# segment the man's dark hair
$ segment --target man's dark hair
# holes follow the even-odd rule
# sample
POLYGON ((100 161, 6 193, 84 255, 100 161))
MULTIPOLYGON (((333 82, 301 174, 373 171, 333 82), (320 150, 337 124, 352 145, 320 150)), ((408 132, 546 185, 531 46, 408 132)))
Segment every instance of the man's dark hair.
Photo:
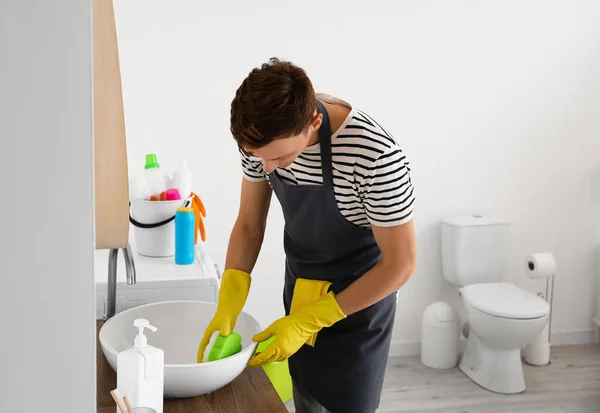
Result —
POLYGON ((239 87, 231 104, 230 130, 241 150, 245 152, 262 147, 277 139, 287 138, 301 134, 311 123, 316 107, 316 96, 311 82, 304 70, 290 62, 280 60, 276 58, 271 58, 268 63, 263 64, 260 68, 253 69, 239 87))

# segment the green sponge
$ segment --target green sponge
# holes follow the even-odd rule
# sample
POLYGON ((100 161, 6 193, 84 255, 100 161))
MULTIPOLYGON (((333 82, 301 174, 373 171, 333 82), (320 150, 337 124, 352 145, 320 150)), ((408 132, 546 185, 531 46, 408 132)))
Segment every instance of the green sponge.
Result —
POLYGON ((242 340, 241 335, 235 332, 232 332, 227 336, 218 335, 209 354, 208 359, 209 362, 223 359, 231 356, 241 352, 242 348, 242 340))

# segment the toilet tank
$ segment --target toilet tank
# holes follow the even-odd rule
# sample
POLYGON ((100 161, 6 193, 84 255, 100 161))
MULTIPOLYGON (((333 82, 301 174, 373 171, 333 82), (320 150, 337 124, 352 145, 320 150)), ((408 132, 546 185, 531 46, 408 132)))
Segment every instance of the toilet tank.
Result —
POLYGON ((448 281, 459 288, 472 284, 496 282, 501 281, 506 270, 508 258, 508 240, 510 221, 505 219, 486 217, 478 215, 448 218, 442 222, 441 238, 443 274, 448 281))

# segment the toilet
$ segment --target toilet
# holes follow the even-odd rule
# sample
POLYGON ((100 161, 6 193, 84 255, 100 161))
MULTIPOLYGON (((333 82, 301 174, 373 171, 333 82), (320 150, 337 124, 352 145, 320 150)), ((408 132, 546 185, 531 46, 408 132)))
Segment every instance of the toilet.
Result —
POLYGON ((526 389, 521 358, 521 348, 531 343, 542 331, 547 323, 550 306, 545 300, 510 283, 502 282, 506 270, 508 255, 510 220, 473 215, 448 218, 442 222, 441 239, 443 274, 445 279, 458 288, 466 309, 469 329, 466 348, 459 364, 459 369, 480 386, 490 391, 506 394, 522 393, 526 389))

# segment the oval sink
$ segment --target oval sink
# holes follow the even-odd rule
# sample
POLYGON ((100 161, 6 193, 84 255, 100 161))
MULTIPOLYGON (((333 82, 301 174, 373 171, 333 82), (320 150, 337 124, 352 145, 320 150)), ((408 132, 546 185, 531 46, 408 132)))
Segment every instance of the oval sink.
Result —
MULTIPOLYGON (((113 370, 117 370, 117 353, 132 347, 137 330, 133 325, 133 321, 138 318, 144 318, 157 328, 157 332, 145 331, 149 344, 163 350, 165 354, 164 381, 164 397, 169 398, 183 398, 194 397, 212 392, 228 384, 240 375, 246 367, 249 360, 256 350, 257 345, 251 338, 261 330, 259 323, 249 314, 242 312, 238 318, 235 329, 242 337, 242 351, 234 356, 212 362, 196 363, 197 350, 204 331, 216 311, 216 303, 197 301, 169 301, 143 305, 119 313, 106 322, 100 330, 99 337, 103 353, 113 370)), ((206 360, 214 339, 217 333, 215 333, 205 353, 206 360)))

